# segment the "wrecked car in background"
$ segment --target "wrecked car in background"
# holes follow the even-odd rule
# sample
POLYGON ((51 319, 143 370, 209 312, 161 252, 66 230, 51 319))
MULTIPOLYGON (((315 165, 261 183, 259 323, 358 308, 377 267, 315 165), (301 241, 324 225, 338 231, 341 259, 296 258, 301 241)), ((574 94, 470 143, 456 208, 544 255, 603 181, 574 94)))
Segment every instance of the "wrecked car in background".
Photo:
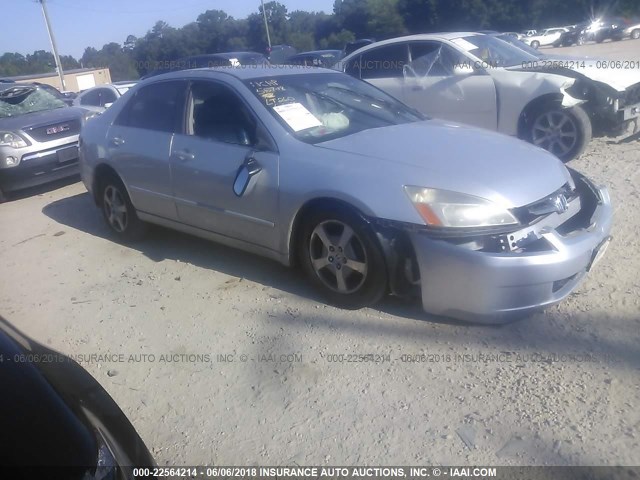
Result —
MULTIPOLYGON (((427 115, 478 126, 521 138, 549 151, 565 162, 581 155, 592 136, 592 123, 585 109, 589 99, 582 82, 560 70, 551 71, 539 68, 539 58, 490 35, 471 33, 445 33, 416 35, 392 39, 369 45, 343 59, 337 68, 353 76, 367 81, 427 115)), ((638 116, 636 101, 637 89, 633 88, 623 99, 607 98, 617 118, 631 119, 638 116), (624 111, 619 111, 624 103, 624 111)))
POLYGON ((148 221, 269 257, 286 265, 301 265, 311 283, 334 305, 352 309, 376 304, 388 291, 404 296, 418 296, 426 312, 477 322, 496 323, 533 312, 569 296, 606 250, 611 226, 611 206, 607 190, 566 167, 553 155, 519 140, 477 128, 428 118, 366 83, 334 70, 280 67, 202 69, 171 73, 142 82, 105 112, 82 128, 80 150, 82 179, 115 238, 125 241, 140 238, 148 221))
POLYGON ((558 74, 575 79, 576 83, 570 89, 571 95, 586 102, 582 106, 591 119, 594 133, 616 136, 629 131, 635 132, 639 129, 638 120, 640 116, 640 63, 632 60, 625 61, 621 60, 585 58, 555 54, 546 54, 535 50, 523 43, 507 35, 498 34, 494 37, 511 44, 538 58, 538 60, 523 65, 527 71, 558 74))
POLYGON ((37 85, 23 85, 12 83, 3 84, 0 87, 0 203, 4 200, 6 193, 46 183, 78 174, 78 136, 85 119, 95 114, 76 108, 67 106, 63 101, 37 85))

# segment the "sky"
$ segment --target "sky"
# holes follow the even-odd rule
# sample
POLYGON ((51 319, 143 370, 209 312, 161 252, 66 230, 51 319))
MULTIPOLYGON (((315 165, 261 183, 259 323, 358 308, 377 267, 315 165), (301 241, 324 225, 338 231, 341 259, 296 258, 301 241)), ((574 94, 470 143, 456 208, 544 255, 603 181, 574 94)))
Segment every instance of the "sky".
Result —
MULTIPOLYGON (((105 44, 113 41, 122 44, 128 35, 143 36, 159 20, 163 20, 173 27, 179 27, 196 20, 197 16, 207 10, 219 9, 236 18, 243 18, 258 10, 261 0, 46 0, 49 15, 60 55, 71 55, 77 59, 82 56, 85 48, 89 46, 99 49, 105 44)), ((0 28, 0 55, 5 52, 32 53, 36 50, 52 51, 40 5, 37 0, 0 0, 2 4, 2 28, 0 28)), ((300 10, 332 12, 334 0, 277 0, 287 7, 288 11, 300 10)))

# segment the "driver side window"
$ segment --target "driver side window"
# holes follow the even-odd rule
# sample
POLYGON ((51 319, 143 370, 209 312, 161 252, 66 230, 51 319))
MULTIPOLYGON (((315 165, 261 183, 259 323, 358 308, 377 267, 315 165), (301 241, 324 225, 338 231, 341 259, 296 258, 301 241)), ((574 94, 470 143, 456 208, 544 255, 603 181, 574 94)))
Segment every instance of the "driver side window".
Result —
POLYGON ((223 85, 214 82, 200 81, 193 81, 191 88, 191 93, 188 107, 187 128, 187 134, 210 140, 226 143, 250 146, 256 143, 257 120, 234 91, 223 85))

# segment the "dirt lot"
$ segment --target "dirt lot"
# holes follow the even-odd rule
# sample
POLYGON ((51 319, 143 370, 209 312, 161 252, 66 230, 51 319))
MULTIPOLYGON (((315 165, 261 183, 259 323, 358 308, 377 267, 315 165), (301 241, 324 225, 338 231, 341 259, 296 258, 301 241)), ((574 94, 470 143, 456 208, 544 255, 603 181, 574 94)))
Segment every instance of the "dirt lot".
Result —
MULTIPOLYGON (((606 255, 574 295, 544 313, 501 328, 464 326, 424 315, 418 306, 389 298, 376 309, 349 312, 322 305, 298 273, 263 259, 170 231, 154 228, 147 240, 131 248, 113 242, 97 211, 81 183, 51 187, 0 205, 0 313, 33 338, 67 354, 123 354, 123 362, 82 362, 122 407, 161 464, 336 465, 367 464, 640 465, 640 274, 640 190, 640 143, 597 139, 572 166, 609 187, 616 210, 612 243, 606 255), (349 354, 377 354, 379 362, 348 362, 349 354)), ((607 44, 583 47, 582 53, 607 44)))

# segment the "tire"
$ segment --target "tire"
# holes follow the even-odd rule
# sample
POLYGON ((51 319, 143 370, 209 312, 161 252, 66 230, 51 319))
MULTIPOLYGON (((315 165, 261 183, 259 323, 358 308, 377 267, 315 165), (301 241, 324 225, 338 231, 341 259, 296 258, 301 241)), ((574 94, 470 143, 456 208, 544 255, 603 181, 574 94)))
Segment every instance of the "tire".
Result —
POLYGON ((530 45, 532 48, 537 49, 540 47, 540 42, 538 41, 532 41, 530 45))
POLYGON ((636 39, 636 40, 640 38, 640 29, 636 29, 631 32, 630 37, 632 39, 636 39))
POLYGON ((583 35, 579 35, 576 41, 576 45, 581 46, 585 44, 585 37, 583 35))
POLYGON ((357 309, 376 304, 386 294, 388 282, 385 259, 381 248, 374 234, 366 223, 351 211, 334 207, 315 211, 310 214, 303 225, 298 245, 299 259, 305 274, 331 305, 347 309, 357 309))
POLYGON ((5 202, 6 201, 6 197, 1 188, 0 191, 0 204, 5 202))
POLYGON ((101 178, 98 196, 99 200, 99 205, 101 209, 105 220, 110 230, 120 241, 129 242, 135 241, 141 239, 144 235, 148 226, 139 219, 137 215, 122 181, 115 175, 109 175, 102 179, 101 178))
POLYGON ((528 140, 535 145, 546 150, 555 155, 564 163, 580 156, 592 138, 592 125, 587 113, 579 106, 564 109, 558 102, 546 104, 532 112, 527 126, 528 132, 528 140))

